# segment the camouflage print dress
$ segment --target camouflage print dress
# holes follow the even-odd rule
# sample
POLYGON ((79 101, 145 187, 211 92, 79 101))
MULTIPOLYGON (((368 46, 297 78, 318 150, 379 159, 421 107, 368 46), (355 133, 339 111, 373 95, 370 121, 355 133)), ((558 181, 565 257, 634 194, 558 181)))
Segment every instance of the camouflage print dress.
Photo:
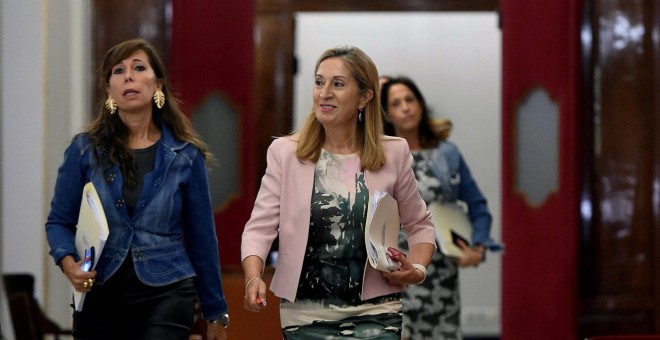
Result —
POLYGON ((324 150, 316 164, 310 216, 309 235, 295 302, 281 299, 280 316, 284 339, 290 340, 299 339, 309 340, 318 339, 366 339, 399 340, 401 332, 401 307, 400 294, 393 294, 379 297, 366 301, 360 299, 363 275, 367 258, 364 236, 364 228, 369 194, 358 156, 331 154, 324 150))
MULTIPOLYGON (((460 328, 460 305, 458 268, 456 264, 440 252, 436 250, 428 267, 426 280, 421 284, 408 286, 402 295, 403 309, 403 337, 413 340, 429 339, 440 340, 461 339, 460 328)), ((413 157, 413 170, 418 181, 421 195, 427 204, 434 201, 443 201, 442 185, 428 165, 433 150, 412 151, 413 157)), ((407 243, 402 233, 399 238, 399 244, 402 249, 407 250, 407 243)))

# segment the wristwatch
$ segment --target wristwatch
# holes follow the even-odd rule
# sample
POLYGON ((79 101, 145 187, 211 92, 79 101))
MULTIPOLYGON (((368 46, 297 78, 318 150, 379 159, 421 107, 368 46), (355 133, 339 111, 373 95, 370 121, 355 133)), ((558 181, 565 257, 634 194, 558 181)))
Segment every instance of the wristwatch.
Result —
POLYGON ((210 324, 221 324, 225 327, 223 328, 227 328, 229 323, 229 315, 230 314, 226 313, 222 315, 221 314, 220 318, 213 320, 208 320, 206 321, 210 324))

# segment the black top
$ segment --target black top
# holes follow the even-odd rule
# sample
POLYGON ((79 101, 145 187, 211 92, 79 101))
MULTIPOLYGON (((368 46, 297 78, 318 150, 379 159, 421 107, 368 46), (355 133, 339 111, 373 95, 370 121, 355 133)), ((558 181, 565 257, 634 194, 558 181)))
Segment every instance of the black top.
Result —
POLYGON ((137 186, 134 188, 123 187, 123 195, 129 214, 132 215, 136 204, 140 196, 142 189, 144 176, 149 173, 154 169, 158 142, 144 149, 133 149, 134 162, 137 170, 137 186))

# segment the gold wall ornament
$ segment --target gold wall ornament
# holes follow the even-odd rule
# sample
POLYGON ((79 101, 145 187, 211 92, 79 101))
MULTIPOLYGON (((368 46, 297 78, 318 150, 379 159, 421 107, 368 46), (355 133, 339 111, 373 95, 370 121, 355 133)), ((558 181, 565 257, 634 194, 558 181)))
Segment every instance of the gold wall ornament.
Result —
POLYGON ((106 108, 110 113, 111 114, 115 114, 117 110, 117 105, 115 101, 110 97, 108 97, 105 102, 105 106, 106 108))
POLYGON ((165 101, 165 97, 164 93, 160 90, 156 90, 153 96, 154 101, 157 107, 161 110, 164 105, 165 101))

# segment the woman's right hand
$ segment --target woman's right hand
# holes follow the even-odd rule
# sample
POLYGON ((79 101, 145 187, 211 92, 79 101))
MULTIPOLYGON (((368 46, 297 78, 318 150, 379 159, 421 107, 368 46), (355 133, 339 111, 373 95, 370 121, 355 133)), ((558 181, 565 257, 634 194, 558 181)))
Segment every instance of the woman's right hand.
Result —
POLYGON ((244 307, 248 310, 254 312, 259 312, 267 307, 266 298, 266 293, 267 287, 265 282, 259 277, 258 276, 247 279, 246 283, 246 287, 244 301, 244 307))
POLYGON ((69 255, 64 257, 61 261, 61 266, 63 271, 65 275, 71 283, 75 290, 79 292, 89 292, 94 284, 96 275, 96 271, 89 271, 89 272, 81 270, 82 260, 77 262, 74 260, 73 256, 69 255))

